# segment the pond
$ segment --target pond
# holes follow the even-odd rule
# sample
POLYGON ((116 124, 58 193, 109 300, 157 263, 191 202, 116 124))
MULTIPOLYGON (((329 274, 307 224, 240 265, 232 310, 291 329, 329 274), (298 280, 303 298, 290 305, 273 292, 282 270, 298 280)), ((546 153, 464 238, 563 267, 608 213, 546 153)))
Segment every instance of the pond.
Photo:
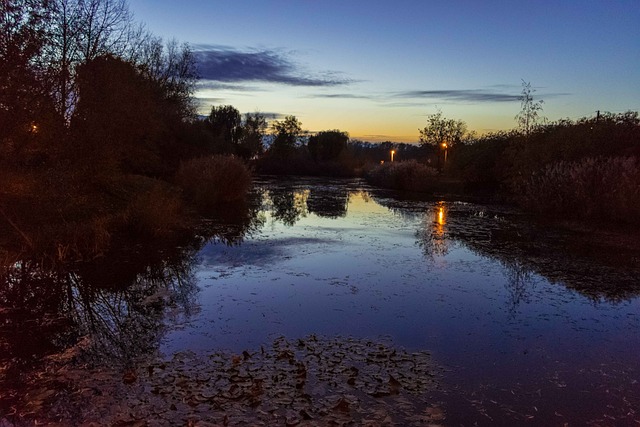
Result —
MULTIPOLYGON (((192 239, 156 248, 136 247, 65 271, 44 271, 37 263, 17 262, 4 275, 0 313, 2 319, 0 369, 6 391, 0 400, 7 421, 19 423, 21 414, 38 414, 46 409, 70 417, 84 416, 65 406, 58 380, 56 392, 48 395, 43 374, 72 359, 88 376, 106 373, 104 366, 120 366, 125 375, 123 383, 129 383, 126 372, 136 372, 145 356, 150 372, 179 354, 190 360, 213 354, 257 356, 274 343, 298 341, 298 349, 316 345, 362 348, 374 346, 413 355, 428 355, 433 385, 405 395, 407 372, 386 373, 386 392, 367 393, 375 398, 401 396, 404 400, 385 400, 386 412, 370 422, 459 425, 511 425, 616 424, 633 425, 640 422, 640 250, 615 233, 594 229, 575 231, 550 227, 510 208, 462 201, 417 199, 368 187, 362 180, 292 179, 256 178, 251 201, 241 213, 229 212, 226 220, 207 221, 192 239), (398 421, 392 412, 413 403, 416 411, 398 421), (30 409, 24 395, 40 402, 30 409)), ((345 416, 360 402, 359 424, 366 424, 367 414, 384 409, 366 405, 356 392, 340 397, 340 388, 330 407, 345 416)), ((281 424, 323 423, 310 409, 296 409, 296 417, 290 417, 291 405, 281 424)), ((293 350, 279 350, 272 360, 293 359, 293 350)), ((240 356, 228 356, 237 364, 240 356)), ((332 388, 330 380, 323 393, 332 388)))

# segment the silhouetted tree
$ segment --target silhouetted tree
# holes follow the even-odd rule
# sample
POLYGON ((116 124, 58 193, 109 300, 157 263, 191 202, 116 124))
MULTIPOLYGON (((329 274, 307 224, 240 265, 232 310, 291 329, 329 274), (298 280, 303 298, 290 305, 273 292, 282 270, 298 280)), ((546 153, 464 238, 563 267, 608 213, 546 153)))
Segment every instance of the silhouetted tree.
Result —
POLYGON ((127 61, 136 66, 144 76, 153 81, 161 89, 166 104, 173 112, 177 112, 183 119, 191 119, 196 115, 192 97, 197 77, 195 58, 191 49, 187 43, 179 44, 174 38, 164 45, 161 38, 152 38, 141 42, 141 49, 147 53, 139 56, 134 60, 127 61))
POLYGON ((125 0, 48 0, 47 44, 45 46, 45 59, 48 64, 57 104, 58 111, 68 118, 72 115, 76 100, 76 72, 78 65, 102 55, 111 54, 119 57, 125 53, 129 44, 132 25, 132 18, 125 0))
POLYGON ((531 88, 531 84, 522 80, 522 89, 520 98, 521 102, 521 110, 519 114, 514 117, 518 123, 518 127, 525 135, 529 135, 533 129, 535 129, 542 118, 539 114, 542 110, 543 100, 533 101, 533 93, 536 90, 531 88))
POLYGON ((285 119, 281 121, 273 121, 272 128, 274 134, 274 138, 271 149, 276 155, 285 155, 293 151, 297 144, 299 137, 302 136, 303 132, 300 121, 294 116, 290 115, 285 117, 285 119))
POLYGON ((445 143, 448 147, 452 147, 459 143, 463 142, 468 134, 466 123, 461 120, 450 119, 444 118, 440 110, 437 113, 427 116, 427 126, 419 130, 420 134, 420 142, 422 146, 431 146, 438 147, 445 143))
POLYGON ((263 140, 267 127, 267 122, 265 117, 259 113, 247 113, 245 117, 239 142, 237 154, 245 159, 250 159, 257 155, 262 154, 264 149, 263 140))
POLYGON ((167 152, 166 146, 171 139, 172 127, 170 122, 179 122, 179 111, 172 118, 167 112, 163 91, 155 82, 141 75, 133 65, 112 56, 102 56, 94 59, 78 67, 77 83, 79 99, 71 124, 74 137, 74 144, 71 155, 97 171, 103 166, 102 173, 134 173, 152 175, 162 173, 165 166, 160 162, 164 159, 171 159, 167 152))
POLYGON ((234 107, 230 105, 225 105, 221 106, 213 106, 209 115, 206 120, 214 137, 216 144, 220 149, 215 151, 226 153, 235 153, 241 137, 242 131, 242 122, 240 112, 234 107))
POLYGON ((427 126, 420 130, 420 143, 423 148, 435 151, 437 157, 438 169, 441 170, 444 163, 446 163, 447 155, 449 150, 462 143, 472 135, 467 132, 467 127, 465 122, 461 120, 449 119, 444 118, 440 110, 436 113, 428 116, 427 126))
POLYGON ((41 63, 40 59, 43 46, 46 40, 46 10, 41 1, 31 0, 5 0, 0 3, 0 153, 4 153, 2 157, 15 159, 20 152, 26 149, 29 142, 52 136, 55 125, 55 116, 44 76, 46 65, 41 63))
POLYGON ((347 133, 336 130, 332 130, 328 131, 322 131, 310 137, 307 143, 308 150, 312 158, 315 160, 327 161, 336 160, 343 150, 346 148, 349 137, 347 133))

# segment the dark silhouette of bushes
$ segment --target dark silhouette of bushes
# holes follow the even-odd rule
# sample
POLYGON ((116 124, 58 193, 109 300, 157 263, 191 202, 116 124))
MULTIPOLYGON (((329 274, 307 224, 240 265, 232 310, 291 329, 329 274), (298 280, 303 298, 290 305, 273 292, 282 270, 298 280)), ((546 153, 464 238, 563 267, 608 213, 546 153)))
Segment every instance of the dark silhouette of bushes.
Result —
POLYGON ((205 212, 210 211, 222 204, 238 201, 245 197, 251 182, 251 176, 248 169, 239 158, 218 155, 214 156, 192 159, 182 163, 176 174, 175 181, 183 190, 187 199, 199 209, 205 212))
POLYGON ((549 164, 520 182, 515 198, 523 207, 534 212, 563 219, 596 220, 606 222, 629 223, 640 223, 640 158, 630 157, 603 157, 587 158, 574 162, 563 161, 549 164))
POLYGON ((330 161, 336 161, 342 152, 346 149, 349 138, 347 133, 336 130, 332 130, 330 131, 322 131, 313 136, 309 137, 307 144, 308 149, 311 156, 314 161, 321 161, 325 162, 330 161))
POLYGON ((407 191, 429 192, 435 188, 436 177, 438 174, 437 170, 431 167, 413 160, 401 162, 386 162, 372 168, 366 172, 365 177, 371 184, 385 188, 407 191))
POLYGON ((467 190, 474 192, 495 192, 500 189, 505 178, 507 164, 505 156, 505 151, 516 137, 520 136, 515 132, 500 132, 487 135, 471 144, 459 145, 452 150, 449 164, 445 168, 445 173, 461 180, 467 190))

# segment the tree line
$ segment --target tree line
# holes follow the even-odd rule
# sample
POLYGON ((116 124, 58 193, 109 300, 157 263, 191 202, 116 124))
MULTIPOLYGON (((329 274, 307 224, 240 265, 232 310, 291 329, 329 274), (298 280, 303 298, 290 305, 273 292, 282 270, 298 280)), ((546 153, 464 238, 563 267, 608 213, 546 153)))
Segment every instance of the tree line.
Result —
MULTIPOLYGON (((1 0, 0 7, 0 228, 20 237, 27 246, 37 246, 30 230, 42 229, 43 215, 54 216, 67 235, 78 234, 77 224, 91 222, 101 226, 92 228, 94 247, 107 238, 114 222, 141 228, 153 233, 171 228, 166 219, 176 222, 184 216, 182 202, 189 199, 208 207, 218 203, 236 201, 249 185, 249 168, 259 173, 344 176, 367 176, 384 161, 385 165, 415 162, 379 172, 377 182, 383 185, 393 170, 401 170, 405 178, 392 180, 394 185, 427 187, 421 181, 444 178, 464 183, 464 188, 509 193, 512 200, 537 191, 540 173, 567 181, 573 163, 591 157, 639 156, 638 113, 602 114, 596 119, 548 122, 542 117, 542 101, 534 99, 532 86, 523 80, 518 129, 479 136, 469 131, 464 121, 445 117, 440 111, 427 116, 426 126, 419 130, 420 144, 370 143, 350 139, 348 133, 334 128, 310 134, 295 115, 269 122, 260 112, 243 114, 231 105, 214 106, 204 119, 199 118, 193 94, 198 75, 194 54, 188 45, 160 39, 134 21, 125 0, 1 0), (563 171, 549 169, 553 164, 564 162, 563 171), (200 159, 222 155, 234 157, 209 160, 200 159), (194 191, 195 186, 208 191, 194 191)), ((606 167, 604 162, 579 166, 585 171, 606 167)), ((608 178, 616 182, 629 182, 626 192, 633 191, 635 180, 608 178)), ((632 163, 621 161, 622 168, 635 177, 632 163)), ((534 195, 521 203, 536 207, 534 195)), ((548 188, 554 179, 544 181, 548 188)))

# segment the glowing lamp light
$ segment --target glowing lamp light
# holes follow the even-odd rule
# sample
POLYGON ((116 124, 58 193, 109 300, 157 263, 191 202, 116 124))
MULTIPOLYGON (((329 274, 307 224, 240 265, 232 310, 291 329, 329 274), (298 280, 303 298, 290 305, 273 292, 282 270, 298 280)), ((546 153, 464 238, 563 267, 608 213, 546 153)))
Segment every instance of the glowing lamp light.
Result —
POLYGON ((395 150, 391 150, 390 153, 391 158, 391 162, 395 161, 394 160, 394 158, 395 150))
POLYGON ((440 207, 438 213, 438 224, 444 224, 444 208, 442 207, 440 207))

